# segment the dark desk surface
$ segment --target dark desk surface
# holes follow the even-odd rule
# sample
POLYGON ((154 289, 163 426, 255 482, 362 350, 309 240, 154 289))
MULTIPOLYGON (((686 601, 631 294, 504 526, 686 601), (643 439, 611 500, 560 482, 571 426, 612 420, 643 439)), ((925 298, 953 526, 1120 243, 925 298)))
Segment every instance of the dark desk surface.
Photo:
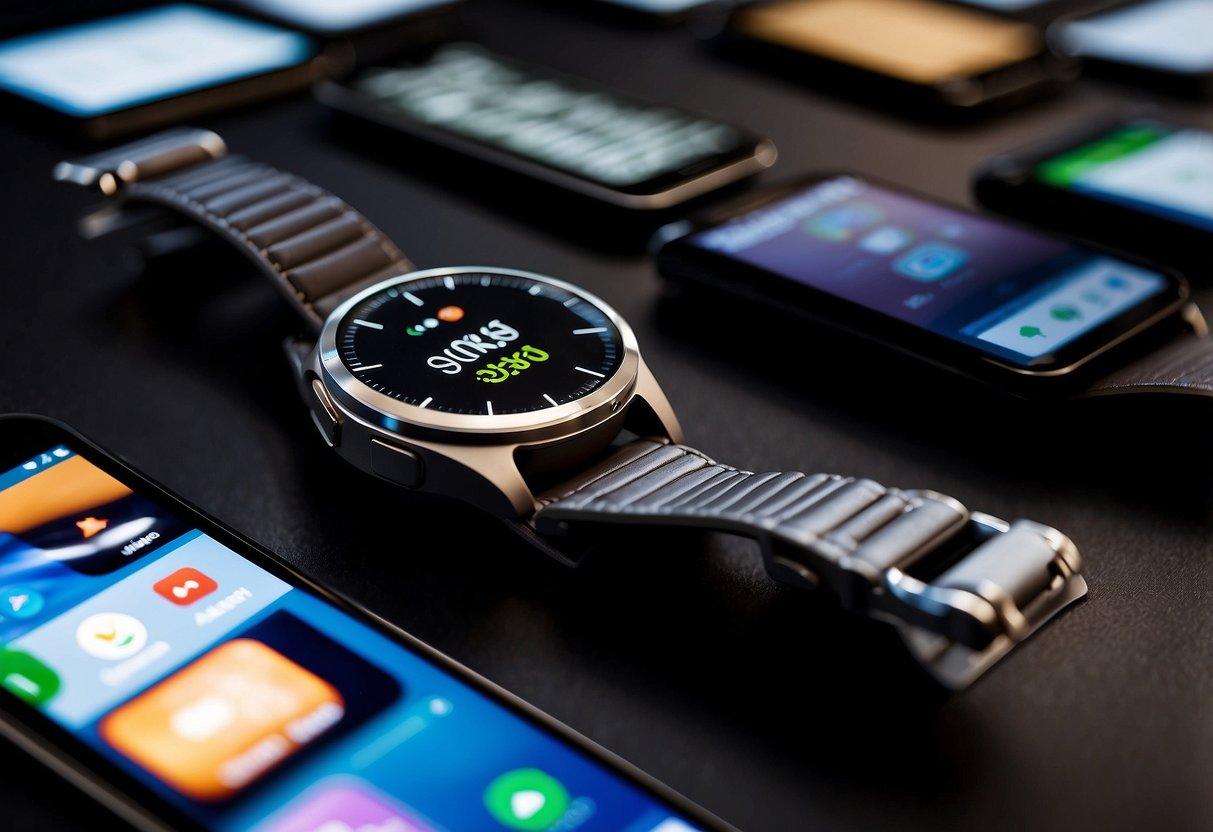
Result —
MULTIPOLYGON (((789 377, 757 347, 704 346, 658 316, 659 280, 642 252, 592 244, 552 230, 497 189, 449 188, 438 174, 356 151, 333 135, 323 109, 305 96, 203 120, 235 149, 304 175, 347 199, 390 234, 420 266, 479 263, 534 269, 582 284, 614 305, 632 323, 694 446, 751 470, 794 469, 862 474, 892 485, 933 487, 997 515, 1030 517, 1066 530, 1086 554, 1091 594, 965 694, 939 698, 900 654, 884 628, 836 615, 827 605, 770 583, 746 541, 690 537, 631 547, 570 572, 534 553, 492 522, 460 508, 404 495, 347 467, 318 442, 288 378, 278 344, 295 326, 274 295, 237 260, 214 257, 215 286, 201 285, 198 264, 145 271, 124 238, 85 244, 72 229, 89 196, 49 181, 53 162, 82 148, 66 138, 17 123, 0 124, 4 243, 0 266, 0 410, 41 412, 62 418, 217 517, 636 764, 742 829, 1208 829, 1213 820, 1213 567, 1209 489, 1184 471, 1209 468, 1201 401, 1159 402, 1144 410, 1003 407, 958 386, 879 364, 866 373, 808 339, 799 377, 789 377)), ((1054 98, 974 126, 934 128, 887 116, 712 56, 683 29, 640 30, 534 3, 481 0, 466 15, 475 35, 500 51, 737 121, 775 138, 782 155, 769 179, 815 169, 851 168, 966 204, 971 167, 982 158, 1125 102, 1150 100, 1192 119, 1202 108, 1085 80, 1054 98)), ((7 744, 0 746, 0 825, 8 829, 95 828, 104 812, 7 744)), ((585 229, 587 239, 610 240, 610 227, 585 229)))

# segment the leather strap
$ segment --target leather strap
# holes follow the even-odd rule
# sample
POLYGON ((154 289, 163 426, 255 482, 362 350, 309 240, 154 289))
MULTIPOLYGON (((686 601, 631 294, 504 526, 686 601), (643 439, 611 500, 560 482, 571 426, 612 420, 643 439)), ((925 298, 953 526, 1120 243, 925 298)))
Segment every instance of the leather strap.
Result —
POLYGON ((1089 386, 1081 395, 1094 396, 1134 393, 1167 393, 1204 396, 1213 396, 1213 337, 1206 334, 1186 333, 1167 344, 1128 364, 1089 386))
POLYGON ((144 203, 164 207, 183 215, 232 242, 276 284, 313 328, 319 329, 326 316, 350 296, 383 279, 414 270, 412 265, 383 233, 343 201, 304 179, 227 152, 219 136, 211 132, 186 128, 167 132, 78 161, 60 163, 55 172, 56 178, 96 187, 125 203, 144 203))
POLYGON ((949 687, 963 687, 1085 591, 1081 558, 1074 544, 1057 530, 1024 519, 1010 523, 969 511, 956 500, 934 492, 888 489, 870 480, 824 474, 752 473, 716 463, 694 449, 643 438, 622 447, 600 465, 540 495, 541 508, 533 520, 539 533, 558 534, 585 524, 645 524, 694 526, 756 537, 769 572, 779 580, 830 589, 848 609, 893 621, 919 660, 949 687))

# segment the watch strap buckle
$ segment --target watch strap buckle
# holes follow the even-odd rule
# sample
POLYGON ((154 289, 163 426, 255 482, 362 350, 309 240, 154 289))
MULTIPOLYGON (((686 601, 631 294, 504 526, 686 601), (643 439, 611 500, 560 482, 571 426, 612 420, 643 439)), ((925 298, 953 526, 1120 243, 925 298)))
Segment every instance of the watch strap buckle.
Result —
POLYGON ((797 537, 786 539, 786 533, 771 537, 771 559, 779 562, 786 575, 790 561, 800 561, 813 574, 836 590, 848 608, 863 611, 895 625, 914 657, 936 678, 951 690, 965 687, 1087 590, 1078 549, 1068 537, 1051 527, 1023 519, 1010 523, 982 513, 970 513, 957 500, 929 491, 888 491, 877 498, 874 483, 870 487, 872 503, 818 536, 810 548, 797 537))
POLYGON ((78 159, 58 162, 53 171, 54 179, 97 189, 106 196, 113 196, 125 185, 168 173, 226 155, 226 145, 219 135, 211 131, 197 128, 184 127, 162 132, 147 138, 78 159))
POLYGON ((1072 540, 1053 528, 1022 519, 1010 524, 976 513, 971 523, 999 530, 973 551, 975 562, 962 561, 929 583, 917 581, 896 569, 888 575, 890 590, 909 603, 948 602, 948 593, 962 593, 952 597, 977 596, 994 608, 1006 627, 984 644, 965 643, 934 630, 909 623, 908 617, 883 617, 894 623, 907 649, 939 682, 952 689, 963 689, 1069 605, 1086 594, 1088 586, 1080 573, 1082 560, 1072 540), (983 566, 991 566, 996 572, 977 579, 983 566), (1023 591, 1034 581, 1038 586, 1023 591))

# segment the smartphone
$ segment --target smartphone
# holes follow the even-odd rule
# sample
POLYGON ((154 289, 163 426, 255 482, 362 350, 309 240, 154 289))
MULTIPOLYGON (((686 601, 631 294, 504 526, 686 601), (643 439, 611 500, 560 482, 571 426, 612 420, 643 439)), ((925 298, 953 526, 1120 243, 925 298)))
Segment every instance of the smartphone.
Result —
POLYGON ((833 173, 796 180, 660 230, 654 244, 658 271, 679 286, 704 287, 787 310, 853 336, 878 343, 1018 396, 1065 394, 1100 357, 1154 327, 1175 324, 1190 291, 1181 275, 1096 248, 935 201, 857 174, 833 173))
POLYGON ((720 44, 785 67, 811 82, 836 88, 841 94, 874 97, 889 106, 931 116, 933 112, 977 111, 1043 91, 1054 77, 1064 75, 1067 67, 1052 58, 1037 27, 983 12, 928 0, 778 0, 741 8, 731 14, 720 44))
POLYGON ((0 41, 0 89, 12 102, 21 101, 61 124, 70 125, 92 139, 104 139, 185 119, 307 87, 321 69, 317 46, 304 35, 195 5, 173 4, 0 41))
MULTIPOLYGON (((617 19, 634 22, 661 24, 674 24, 683 23, 692 18, 724 13, 731 7, 751 0, 581 0, 583 6, 617 19)), ((567 8, 568 3, 561 0, 554 0, 554 3, 567 8)))
POLYGON ((1213 4, 1206 0, 1146 0, 1060 20, 1048 28, 1048 40, 1053 49, 1060 54, 1082 59, 1084 67, 1109 77, 1148 84, 1180 95, 1213 96, 1213 4))
POLYGON ((979 168, 974 179, 974 195, 985 206, 1019 218, 1132 251, 1184 271, 1193 280, 1213 275, 1213 131, 1150 117, 1116 117, 1087 124, 1041 142, 990 159, 979 168))
POLYGON ((457 5, 463 0, 226 0, 245 11, 269 18, 284 25, 318 35, 330 37, 348 36, 371 29, 406 22, 427 14, 457 5))
POLYGON ((363 70, 342 81, 321 84, 315 92, 320 101, 342 113, 613 206, 642 211, 668 209, 763 171, 776 161, 774 143, 730 124, 672 107, 643 102, 590 83, 502 57, 470 43, 444 44, 420 61, 363 70))
POLYGON ((491 829, 675 832, 726 828, 722 823, 600 748, 417 640, 321 586, 156 484, 61 423, 28 415, 0 416, 0 731, 140 829, 290 831, 351 829, 408 832, 491 829))

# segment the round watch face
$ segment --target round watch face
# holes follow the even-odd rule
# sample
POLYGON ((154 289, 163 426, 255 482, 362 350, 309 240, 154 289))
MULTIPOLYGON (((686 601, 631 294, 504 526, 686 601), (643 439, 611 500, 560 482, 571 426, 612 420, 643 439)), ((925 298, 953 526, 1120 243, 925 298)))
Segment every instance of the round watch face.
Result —
POLYGON ((492 416, 529 413, 554 408, 583 399, 605 385, 621 366, 625 353, 624 339, 610 312, 563 284, 522 273, 443 270, 403 281, 388 283, 353 303, 342 316, 335 332, 335 353, 347 372, 375 392, 403 403, 441 413, 492 416))

